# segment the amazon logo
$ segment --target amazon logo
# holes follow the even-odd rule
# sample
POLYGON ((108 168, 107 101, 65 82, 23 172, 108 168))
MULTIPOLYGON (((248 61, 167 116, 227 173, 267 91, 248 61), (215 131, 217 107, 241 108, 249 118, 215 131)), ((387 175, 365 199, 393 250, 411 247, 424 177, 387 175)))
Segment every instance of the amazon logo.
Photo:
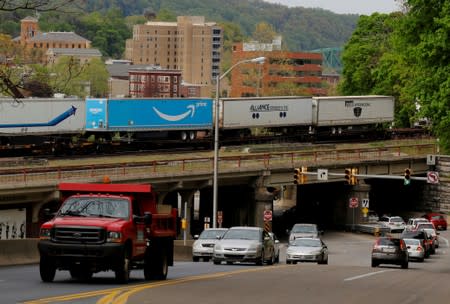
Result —
POLYGON ((162 119, 167 121, 174 122, 180 121, 190 116, 190 117, 194 117, 195 111, 195 105, 190 104, 185 108, 188 109, 184 112, 177 115, 172 115, 164 113, 159 110, 155 107, 153 107, 153 109, 158 116, 162 119))

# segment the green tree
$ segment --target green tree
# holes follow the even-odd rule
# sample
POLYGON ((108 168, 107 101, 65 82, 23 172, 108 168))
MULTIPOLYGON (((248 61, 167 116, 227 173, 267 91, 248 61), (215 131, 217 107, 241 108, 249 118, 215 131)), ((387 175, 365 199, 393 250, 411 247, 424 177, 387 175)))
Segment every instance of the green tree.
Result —
POLYGON ((277 34, 271 25, 265 22, 261 22, 257 24, 256 23, 255 30, 252 35, 252 38, 257 41, 261 43, 272 43, 273 40, 277 34))

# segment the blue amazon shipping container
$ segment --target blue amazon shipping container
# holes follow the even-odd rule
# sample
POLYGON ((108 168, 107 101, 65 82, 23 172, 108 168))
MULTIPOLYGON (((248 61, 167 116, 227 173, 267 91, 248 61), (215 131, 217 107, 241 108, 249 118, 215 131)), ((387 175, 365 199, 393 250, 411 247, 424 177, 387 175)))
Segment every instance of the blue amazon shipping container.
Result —
POLYGON ((187 130, 212 129, 213 125, 213 99, 127 99, 86 99, 86 129, 100 131, 146 131, 150 130, 154 131, 167 130, 187 130))

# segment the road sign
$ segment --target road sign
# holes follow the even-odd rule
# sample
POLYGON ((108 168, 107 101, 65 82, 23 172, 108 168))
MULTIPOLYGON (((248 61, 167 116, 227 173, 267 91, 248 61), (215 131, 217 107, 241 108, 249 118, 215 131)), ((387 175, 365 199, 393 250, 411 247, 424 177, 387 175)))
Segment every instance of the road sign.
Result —
POLYGON ((430 155, 432 154, 428 155, 427 156, 427 165, 434 165, 432 166, 436 165, 436 155, 430 155))
POLYGON ((365 208, 369 208, 369 199, 367 198, 363 199, 362 200, 362 207, 365 208))
POLYGON ((439 176, 438 172, 434 171, 428 171, 427 174, 427 183, 434 184, 438 184, 439 182, 439 176))
POLYGON ((367 216, 369 209, 365 207, 364 206, 361 210, 365 218, 366 215, 367 216))
POLYGON ((270 210, 265 210, 264 213, 264 221, 272 221, 272 211, 270 210))
POLYGON ((357 197, 353 197, 349 199, 349 208, 357 208, 359 204, 358 199, 357 197))
POLYGON ((328 179, 328 170, 326 169, 318 169, 317 172, 317 179, 323 181, 327 181, 328 179))

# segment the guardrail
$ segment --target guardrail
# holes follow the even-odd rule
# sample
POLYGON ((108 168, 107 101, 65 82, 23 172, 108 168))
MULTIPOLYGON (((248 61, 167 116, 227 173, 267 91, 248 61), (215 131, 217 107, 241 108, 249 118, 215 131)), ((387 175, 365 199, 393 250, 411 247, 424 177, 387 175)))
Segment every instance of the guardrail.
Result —
MULTIPOLYGON (((79 165, 59 167, 48 166, 43 168, 5 169, 0 170, 0 189, 37 186, 54 185, 60 182, 97 182, 104 176, 121 180, 128 179, 170 177, 206 174, 213 174, 213 156, 200 158, 161 160, 93 165, 79 165)), ((220 173, 226 173, 270 169, 281 169, 297 167, 301 165, 310 166, 319 166, 324 167, 341 163, 353 163, 376 160, 398 160, 411 158, 424 157, 428 154, 436 154, 436 144, 410 144, 376 148, 323 150, 252 154, 246 154, 235 156, 220 156, 219 161, 219 167, 220 173)))

